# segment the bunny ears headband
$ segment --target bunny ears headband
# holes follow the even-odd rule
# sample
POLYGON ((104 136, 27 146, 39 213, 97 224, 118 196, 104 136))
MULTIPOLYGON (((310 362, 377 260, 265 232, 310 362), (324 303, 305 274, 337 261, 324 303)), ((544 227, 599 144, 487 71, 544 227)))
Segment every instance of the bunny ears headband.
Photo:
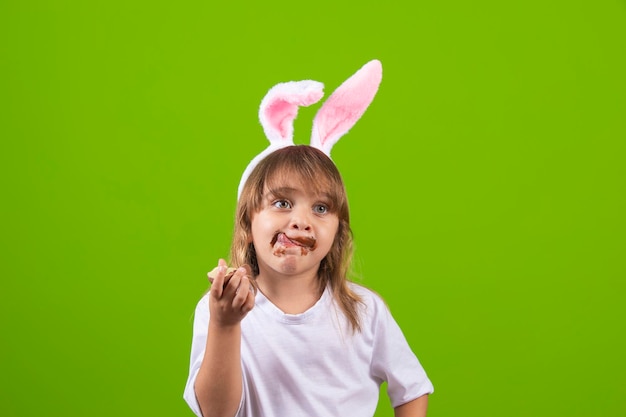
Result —
MULTIPOLYGON (((382 66, 379 60, 372 60, 341 84, 325 102, 314 118, 310 146, 317 148, 330 157, 330 152, 333 146, 360 118, 372 101, 377 92, 382 76, 382 66)), ((248 177, 254 168, 265 156, 278 149, 293 145, 293 122, 300 106, 308 106, 319 101, 323 95, 323 84, 317 81, 305 80, 282 83, 276 85, 268 91, 261 103, 259 113, 260 121, 270 145, 250 162, 243 174, 238 189, 238 199, 248 177)))

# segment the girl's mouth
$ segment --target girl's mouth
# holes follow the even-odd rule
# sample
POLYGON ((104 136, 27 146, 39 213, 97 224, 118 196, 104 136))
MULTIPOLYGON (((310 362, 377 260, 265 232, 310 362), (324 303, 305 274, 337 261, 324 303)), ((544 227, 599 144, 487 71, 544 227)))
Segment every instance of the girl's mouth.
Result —
POLYGON ((300 254, 305 255, 316 248, 316 239, 312 237, 299 236, 297 237, 288 237, 285 233, 279 232, 274 235, 270 243, 270 244, 274 249, 274 255, 280 255, 285 254, 290 248, 300 248, 300 254))

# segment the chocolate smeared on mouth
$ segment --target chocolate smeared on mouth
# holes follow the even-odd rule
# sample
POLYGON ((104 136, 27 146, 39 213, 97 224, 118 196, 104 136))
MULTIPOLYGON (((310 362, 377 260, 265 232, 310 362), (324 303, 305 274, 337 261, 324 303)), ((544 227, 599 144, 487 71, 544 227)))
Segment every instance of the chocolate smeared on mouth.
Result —
POLYGON ((308 248, 313 251, 316 247, 316 239, 311 237, 299 237, 301 238, 297 238, 289 239, 297 243, 301 246, 308 248))
POLYGON ((316 248, 317 244, 316 239, 312 237, 297 237, 289 238, 285 233, 279 232, 275 234, 270 243, 271 246, 275 249, 274 252, 275 255, 281 255, 286 253, 289 247, 300 247, 302 255, 305 255, 316 248), (276 243, 280 244, 276 247, 276 243))

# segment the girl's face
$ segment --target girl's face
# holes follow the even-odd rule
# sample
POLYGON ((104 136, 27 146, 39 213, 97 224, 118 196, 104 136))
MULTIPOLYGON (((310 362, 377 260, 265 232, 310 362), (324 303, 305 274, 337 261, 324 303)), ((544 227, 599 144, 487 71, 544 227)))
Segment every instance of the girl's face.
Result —
POLYGON ((271 190, 265 189, 260 209, 252 216, 251 225, 252 240, 256 253, 260 276, 279 274, 286 275, 317 274, 320 263, 330 250, 338 230, 339 220, 337 215, 330 205, 331 198, 324 194, 317 194, 298 181, 291 179, 283 182, 271 190))

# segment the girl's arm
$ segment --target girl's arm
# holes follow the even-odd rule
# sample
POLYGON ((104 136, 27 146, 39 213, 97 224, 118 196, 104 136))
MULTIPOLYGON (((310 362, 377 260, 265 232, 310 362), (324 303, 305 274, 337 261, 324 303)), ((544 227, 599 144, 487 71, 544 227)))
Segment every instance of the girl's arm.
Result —
POLYGON ((424 417, 426 416, 428 400, 428 395, 423 395, 423 396, 395 408, 394 413, 395 417, 424 417))
POLYGON ((242 386, 242 381, 240 353, 241 329, 239 324, 228 327, 222 327, 214 324, 212 319, 209 323, 209 328, 206 349, 202 364, 198 373, 194 387, 197 400, 204 417, 221 416, 234 416, 238 409, 241 398, 242 386))
POLYGON ((230 279, 226 281, 226 262, 221 259, 216 276, 212 284, 209 299, 210 316, 205 354, 195 382, 194 391, 201 410, 204 417, 223 416, 234 416, 239 408, 242 394, 241 341, 241 321, 254 305, 254 293, 247 277, 247 271, 240 267, 230 279))

